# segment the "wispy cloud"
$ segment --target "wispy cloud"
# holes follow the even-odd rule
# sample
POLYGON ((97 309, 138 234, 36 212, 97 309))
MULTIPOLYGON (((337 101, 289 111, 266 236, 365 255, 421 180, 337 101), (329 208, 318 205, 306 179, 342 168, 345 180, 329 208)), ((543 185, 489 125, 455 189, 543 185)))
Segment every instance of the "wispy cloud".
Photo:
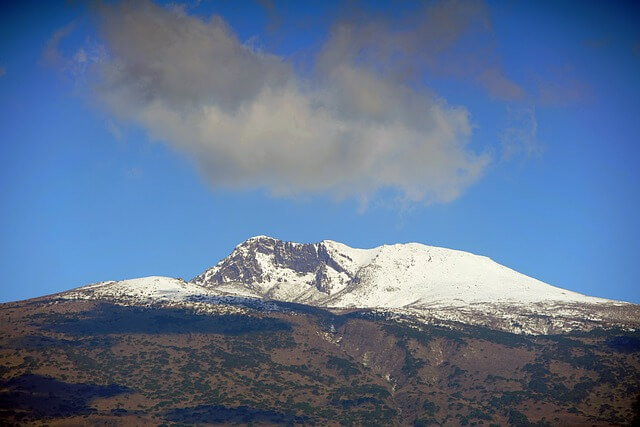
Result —
POLYGON ((3 77, 6 73, 7 71, 5 66, 0 66, 0 77, 3 77))
POLYGON ((526 96, 524 89, 507 77, 501 65, 487 9, 483 2, 474 0, 465 2, 447 1, 427 3, 421 8, 399 22, 395 19, 369 16, 365 13, 355 13, 339 21, 333 26, 330 37, 318 59, 322 70, 327 67, 331 68, 344 61, 379 71, 387 77, 407 81, 421 80, 442 76, 454 78, 465 83, 478 85, 487 91, 488 95, 499 100, 512 101, 526 96))
POLYGON ((609 46, 610 42, 610 38, 608 37, 602 37, 600 38, 593 38, 585 39, 583 43, 587 46, 594 49, 601 49, 609 46))
POLYGON ((572 104, 581 103, 590 100, 592 97, 591 87, 582 80, 572 66, 566 64, 559 67, 549 67, 544 73, 536 75, 534 79, 536 88, 536 100, 539 105, 566 106, 572 104))
POLYGON ((63 27, 55 31, 46 44, 42 56, 43 60, 49 65, 58 68, 64 68, 68 61, 60 51, 59 46, 61 41, 69 35, 75 28, 77 24, 76 21, 73 21, 63 27))
POLYGON ((107 120, 106 125, 106 127, 109 132, 117 142, 122 142, 123 140, 123 134, 119 126, 112 120, 107 120))
POLYGON ((144 174, 143 170, 140 168, 136 167, 132 167, 125 170, 124 174, 127 179, 137 179, 141 178, 144 174))
POLYGON ((256 0, 259 5, 265 10, 267 17, 267 31, 272 32, 278 29, 282 25, 281 18, 278 13, 274 4, 273 0, 256 0))
POLYGON ((515 101, 524 98, 525 92, 522 87, 521 87, 512 81, 504 77, 499 68, 495 67, 487 67, 477 76, 477 80, 488 92, 491 97, 497 99, 509 101, 515 101))
POLYGON ((540 155, 543 150, 543 146, 538 139, 537 135, 538 131, 538 124, 535 113, 534 107, 510 107, 507 109, 508 119, 508 123, 501 133, 500 139, 502 147, 502 156, 503 160, 508 160, 516 156, 524 156, 528 157, 540 155))
POLYGON ((61 71, 68 73, 76 79, 81 80, 85 78, 88 69, 96 64, 101 62, 106 59, 106 52, 103 44, 97 42, 87 38, 84 45, 75 49, 73 53, 69 55, 62 52, 60 48, 61 43, 75 31, 77 26, 77 21, 74 20, 60 29, 56 30, 46 43, 42 56, 44 63, 61 71))

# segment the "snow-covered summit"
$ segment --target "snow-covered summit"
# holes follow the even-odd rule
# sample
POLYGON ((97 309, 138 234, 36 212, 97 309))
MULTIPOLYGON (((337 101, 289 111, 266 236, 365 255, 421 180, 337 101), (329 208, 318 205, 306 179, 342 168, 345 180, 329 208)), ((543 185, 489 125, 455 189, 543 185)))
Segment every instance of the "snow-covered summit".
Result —
POLYGON ((465 252, 413 243, 385 245, 370 249, 356 249, 338 242, 327 240, 311 244, 287 242, 265 236, 256 236, 238 245, 228 257, 192 280, 194 284, 231 293, 249 293, 266 298, 334 307, 396 308, 440 305, 459 306, 483 302, 539 303, 543 302, 566 303, 606 303, 612 301, 587 296, 552 286, 503 266, 486 257, 465 252))
POLYGON ((177 302, 182 301, 191 297, 204 295, 208 296, 217 295, 214 291, 184 281, 180 279, 160 276, 149 276, 140 278, 117 281, 109 281, 101 282, 85 286, 65 293, 66 297, 101 299, 99 298, 124 300, 148 304, 152 303, 173 302, 177 302))

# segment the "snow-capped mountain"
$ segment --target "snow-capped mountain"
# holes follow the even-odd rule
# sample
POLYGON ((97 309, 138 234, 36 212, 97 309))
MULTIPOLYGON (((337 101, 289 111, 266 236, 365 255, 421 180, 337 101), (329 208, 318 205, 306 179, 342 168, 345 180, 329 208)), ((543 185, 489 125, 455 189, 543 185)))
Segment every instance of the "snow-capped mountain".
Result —
POLYGON ((514 332, 541 333, 589 328, 600 325, 634 326, 640 323, 640 311, 637 305, 588 296, 549 285, 503 266, 486 257, 460 251, 429 246, 416 243, 385 245, 371 249, 357 249, 329 240, 311 244, 287 242, 264 236, 258 236, 249 239, 237 246, 230 255, 189 282, 176 279, 154 277, 115 282, 104 282, 71 291, 66 296, 76 298, 111 298, 130 304, 154 304, 198 306, 214 305, 222 302, 258 300, 293 302, 336 309, 368 309, 409 316, 432 322, 459 322, 485 325, 514 332))
POLYGON ((443 304, 463 306, 479 302, 537 303, 542 302, 567 303, 608 303, 612 301, 587 296, 552 286, 505 267, 486 257, 465 252, 413 243, 380 246, 372 249, 355 249, 340 243, 327 240, 313 244, 285 242, 265 236, 250 238, 241 244, 225 259, 192 280, 194 284, 235 295, 243 295, 331 307, 361 307, 394 308, 443 304))

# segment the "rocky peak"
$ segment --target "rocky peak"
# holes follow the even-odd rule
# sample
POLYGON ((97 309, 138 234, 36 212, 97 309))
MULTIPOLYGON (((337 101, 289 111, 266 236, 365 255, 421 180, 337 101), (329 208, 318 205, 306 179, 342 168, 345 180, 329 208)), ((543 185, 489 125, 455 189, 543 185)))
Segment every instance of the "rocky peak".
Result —
MULTIPOLYGON (((240 283, 255 288, 256 284, 261 290, 261 294, 272 290, 259 285, 269 284, 276 286, 284 282, 300 284, 298 292, 304 292, 306 287, 312 287, 319 292, 329 295, 336 284, 344 284, 351 279, 348 271, 334 258, 335 254, 330 247, 330 242, 308 243, 299 243, 284 241, 266 236, 257 236, 248 239, 237 246, 230 255, 191 281, 200 285, 213 287, 227 283, 240 283)), ((351 259, 343 255, 342 258, 351 259)))

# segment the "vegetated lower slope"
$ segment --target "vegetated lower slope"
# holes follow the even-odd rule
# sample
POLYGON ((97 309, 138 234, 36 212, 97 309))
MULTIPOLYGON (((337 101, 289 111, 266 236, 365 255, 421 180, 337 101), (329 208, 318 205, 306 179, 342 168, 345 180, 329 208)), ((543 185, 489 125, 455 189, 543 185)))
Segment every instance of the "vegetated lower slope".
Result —
POLYGON ((115 422, 126 425, 192 424, 397 425, 528 425, 625 425, 639 416, 632 408, 640 393, 640 334, 613 329, 551 336, 528 336, 461 324, 454 328, 418 323, 412 318, 363 310, 332 313, 323 309, 289 303, 255 304, 243 299, 218 300, 217 311, 198 314, 197 309, 170 308, 162 304, 147 307, 117 305, 108 300, 74 300, 52 297, 0 305, 0 424, 80 425, 115 422))

